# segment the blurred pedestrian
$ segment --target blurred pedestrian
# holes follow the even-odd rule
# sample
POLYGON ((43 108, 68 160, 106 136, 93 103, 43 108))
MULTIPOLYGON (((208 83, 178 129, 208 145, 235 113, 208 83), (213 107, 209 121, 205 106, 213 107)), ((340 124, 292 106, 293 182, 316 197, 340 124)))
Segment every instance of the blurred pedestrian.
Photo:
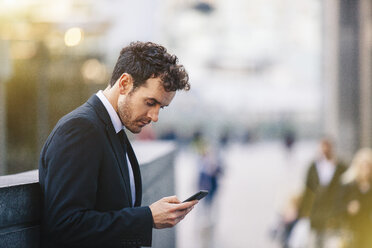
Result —
POLYGON ((351 231, 352 235, 352 239, 350 247, 355 248, 372 248, 372 177, 372 149, 368 148, 363 148, 358 151, 353 159, 351 166, 342 178, 344 183, 342 190, 340 193, 340 199, 339 204, 343 218, 344 227, 351 231))
POLYGON ((346 166, 336 158, 333 152, 333 147, 330 140, 324 139, 320 142, 320 155, 316 160, 312 162, 307 172, 305 189, 302 202, 300 206, 299 215, 300 218, 307 217, 309 218, 312 232, 314 237, 313 240, 313 247, 320 248, 325 248, 327 240, 330 236, 335 227, 335 213, 334 213, 337 195, 340 188, 340 178, 346 169, 346 166))
POLYGON ((215 224, 218 220, 217 215, 218 209, 218 205, 214 204, 215 197, 219 186, 219 179, 222 172, 222 161, 219 150, 219 146, 212 146, 206 139, 200 130, 195 132, 191 143, 196 152, 196 160, 198 168, 198 188, 200 189, 209 191, 208 195, 202 201, 198 219, 197 228, 198 232, 200 233, 201 239, 200 247, 207 248, 216 247, 213 243, 215 231, 215 224))
POLYGON ((214 150, 209 147, 205 147, 201 152, 199 159, 199 189, 209 190, 209 193, 206 198, 206 203, 211 204, 214 198, 217 191, 219 185, 218 181, 222 171, 222 166, 221 168, 220 162, 214 150))
POLYGON ((201 132, 195 132, 193 139, 193 145, 197 152, 198 157, 197 160, 199 171, 199 175, 198 188, 204 190, 210 191, 205 200, 206 203, 211 204, 217 191, 218 187, 218 180, 222 172, 221 158, 219 155, 219 149, 213 149, 211 145, 206 141, 201 132))
POLYGON ((284 139, 284 144, 288 154, 290 154, 292 151, 296 138, 295 139, 295 134, 293 130, 288 129, 288 130, 285 131, 283 139, 284 139))

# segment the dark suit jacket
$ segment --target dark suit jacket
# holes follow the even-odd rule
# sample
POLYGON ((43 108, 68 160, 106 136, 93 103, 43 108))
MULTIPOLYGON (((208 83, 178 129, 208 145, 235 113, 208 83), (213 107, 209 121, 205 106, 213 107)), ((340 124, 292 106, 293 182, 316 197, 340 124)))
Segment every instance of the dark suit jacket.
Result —
POLYGON ((330 183, 326 186, 321 186, 316 166, 316 162, 313 162, 309 168, 307 173, 306 182, 306 187, 300 207, 299 213, 300 217, 309 217, 310 219, 311 227, 316 230, 322 230, 334 227, 336 221, 335 218, 335 206, 337 203, 337 196, 340 189, 340 178, 343 173, 348 168, 341 162, 337 162, 335 171, 330 183))
POLYGON ((134 208, 132 203, 127 163, 124 152, 106 109, 97 96, 93 95, 86 103, 65 116, 59 121, 48 138, 41 152, 39 166, 39 178, 42 194, 42 201, 41 246, 50 248, 63 247, 124 247, 151 246, 153 221, 150 207, 140 207, 142 194, 140 170, 131 146, 127 148, 135 179, 136 191, 136 200, 134 208))

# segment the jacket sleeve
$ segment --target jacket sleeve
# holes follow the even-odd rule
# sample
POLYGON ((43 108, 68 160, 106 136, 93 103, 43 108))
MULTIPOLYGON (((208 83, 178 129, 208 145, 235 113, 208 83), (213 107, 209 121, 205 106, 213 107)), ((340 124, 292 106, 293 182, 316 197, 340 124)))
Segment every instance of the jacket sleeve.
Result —
POLYGON ((302 194, 302 198, 299 209, 299 217, 301 218, 305 217, 309 217, 311 212, 314 199, 315 186, 314 183, 314 176, 313 163, 309 168, 306 175, 306 179, 304 187, 304 190, 302 194))
POLYGON ((49 240, 62 244, 80 247, 93 247, 102 246, 106 247, 127 246, 151 246, 153 219, 149 207, 126 208, 114 211, 102 212, 94 210, 97 188, 97 181, 104 154, 103 143, 96 126, 84 118, 76 118, 67 121, 55 131, 42 151, 41 160, 42 173, 40 173, 44 204, 43 224, 49 240))

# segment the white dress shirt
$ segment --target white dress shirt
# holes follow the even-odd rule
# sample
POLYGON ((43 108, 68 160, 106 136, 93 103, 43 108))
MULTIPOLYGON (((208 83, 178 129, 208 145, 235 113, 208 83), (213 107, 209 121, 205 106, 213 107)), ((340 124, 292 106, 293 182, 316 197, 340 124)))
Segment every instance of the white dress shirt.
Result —
MULTIPOLYGON (((108 100, 104 95, 102 91, 103 90, 101 90, 96 93, 97 96, 101 101, 105 107, 109 115, 116 133, 118 133, 122 130, 124 130, 124 127, 117 113, 111 104, 108 100)), ((126 156, 128 167, 129 174, 130 184, 132 199, 132 206, 134 206, 135 200, 136 199, 135 188, 134 176, 131 164, 128 158, 128 157, 127 153, 126 156)))
POLYGON ((320 183, 320 185, 325 186, 329 185, 329 184, 331 181, 335 172, 336 166, 333 162, 324 157, 317 161, 316 164, 316 168, 317 170, 320 183))

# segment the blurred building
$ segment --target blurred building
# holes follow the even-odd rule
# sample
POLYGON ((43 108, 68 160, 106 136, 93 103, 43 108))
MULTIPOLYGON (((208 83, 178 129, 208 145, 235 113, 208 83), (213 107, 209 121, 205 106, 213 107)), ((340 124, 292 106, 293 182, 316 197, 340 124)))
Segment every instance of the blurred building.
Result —
MULTIPOLYGON (((192 89, 187 95, 177 97, 173 104, 186 115, 189 125, 184 125, 183 131, 196 127, 205 129, 212 138, 229 129, 232 135, 239 137, 250 131, 260 138, 269 139, 277 139, 288 126, 293 126, 302 138, 318 137, 320 128, 321 90, 319 61, 321 57, 321 5, 319 1, 274 0, 270 1, 243 0, 227 1, 220 0, 208 1, 193 1, 169 1, 165 19, 170 20, 164 28, 169 45, 191 73, 192 89)), ((172 121, 182 126, 182 118, 175 114, 172 121)))
POLYGON ((368 146, 372 146, 372 0, 356 0, 352 1, 344 0, 327 0, 322 2, 323 16, 323 57, 322 61, 324 90, 323 93, 323 104, 324 108, 323 115, 324 131, 333 137, 338 145, 338 149, 346 159, 350 159, 358 147, 368 146))
POLYGON ((171 53, 175 53, 189 72, 192 88, 187 94, 179 93, 165 115, 161 115, 161 124, 152 126, 158 138, 172 129, 177 137, 191 137, 195 131, 204 130, 207 136, 217 139, 220 134, 228 132, 231 136, 242 137, 247 134, 264 139, 277 139, 290 128, 300 138, 317 138, 323 134, 329 134, 334 138, 341 152, 348 158, 360 146, 370 146, 372 138, 371 33, 371 0, 313 0, 309 1, 287 0, 260 1, 256 0, 169 0, 139 1, 119 0, 102 1, 90 0, 22 0, 18 1, 0 0, 0 54, 2 67, 0 71, 0 169, 7 162, 14 172, 21 170, 17 165, 29 164, 24 169, 36 168, 39 150, 50 130, 60 117, 86 100, 89 95, 106 86, 120 49, 131 41, 140 40, 150 40, 165 45, 171 53))
POLYGON ((40 149, 51 129, 60 117, 83 102, 93 89, 98 85, 107 81, 107 71, 104 62, 104 51, 99 44, 104 43, 105 33, 110 24, 108 19, 103 15, 99 14, 97 7, 87 0, 71 1, 55 1, 32 0, 12 1, 0 0, 0 53, 2 68, 0 72, 1 95, 0 108, 0 174, 17 172, 36 168, 40 149))

